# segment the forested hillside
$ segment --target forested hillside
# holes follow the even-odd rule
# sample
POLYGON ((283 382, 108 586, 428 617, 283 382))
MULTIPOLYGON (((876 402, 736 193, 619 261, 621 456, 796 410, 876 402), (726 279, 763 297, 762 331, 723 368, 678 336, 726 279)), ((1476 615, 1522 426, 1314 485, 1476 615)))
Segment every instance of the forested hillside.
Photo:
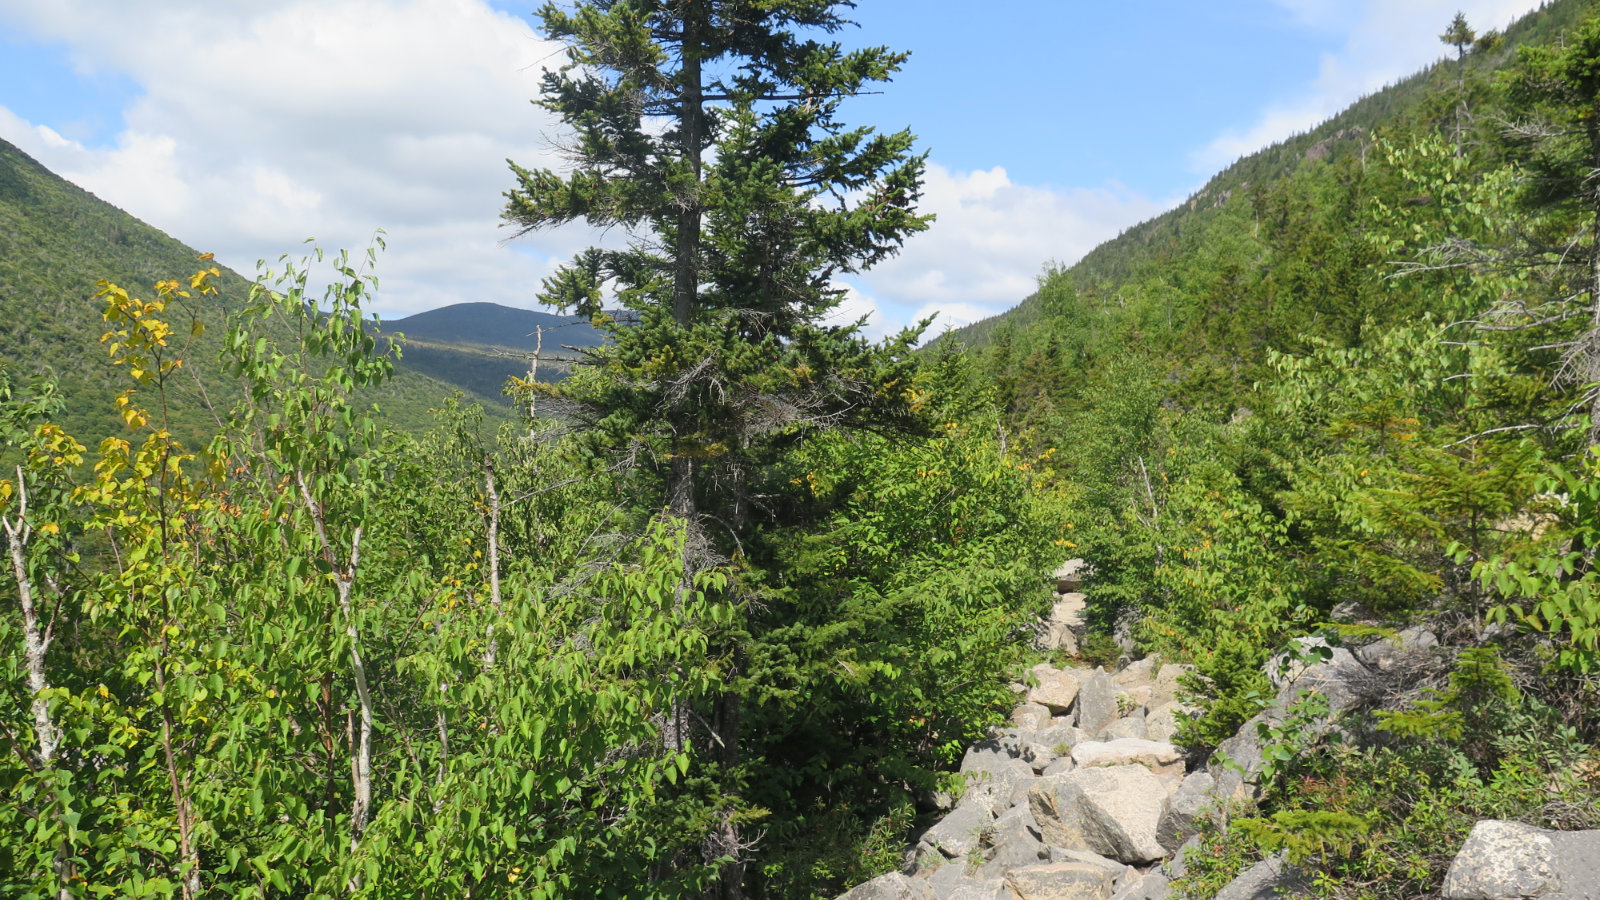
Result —
MULTIPOLYGON (((121 385, 100 338, 107 329, 96 285, 103 280, 142 293, 161 280, 189 275, 198 267, 198 252, 56 176, 11 144, 0 139, 0 310, 0 364, 18 385, 34 377, 47 378, 66 402, 62 422, 92 446, 123 427, 113 400, 121 385)), ((251 282, 220 266, 213 294, 168 312, 187 332, 192 318, 206 328, 183 348, 188 367, 168 384, 172 428, 187 439, 200 438, 238 397, 238 385, 219 366, 226 316, 244 309, 251 282)), ((429 410, 440 405, 456 387, 422 370, 402 366, 394 380, 370 393, 392 427, 422 431, 431 420, 429 410)))
POLYGON ((454 304, 384 323, 381 331, 404 336, 405 366, 463 389, 473 400, 494 409, 508 402, 503 388, 512 377, 529 378, 535 356, 538 361, 537 379, 548 383, 566 377, 584 349, 599 345, 605 338, 586 319, 478 302, 454 304))
POLYGON ((1234 164, 1183 207, 1133 229, 1071 267, 1044 272, 1038 292, 1015 311, 956 334, 1004 410, 1007 431, 1071 497, 1074 544, 1093 565, 1088 613, 1134 653, 1158 650, 1199 667, 1190 686, 1199 711, 1180 736, 1197 753, 1209 753, 1273 697, 1268 660, 1301 635, 1354 646, 1419 626, 1451 648, 1407 680, 1378 686, 1336 741, 1273 732, 1286 757, 1270 774, 1255 825, 1213 834, 1189 896, 1211 896, 1251 856, 1283 848, 1318 874, 1318 896, 1430 896, 1475 819, 1500 816, 1558 828, 1594 827, 1600 608, 1593 565, 1600 377, 1600 248, 1593 185, 1600 149, 1592 124, 1600 110, 1600 24, 1588 3, 1553 2, 1502 35, 1446 34, 1451 59, 1362 102, 1312 132, 1234 164))

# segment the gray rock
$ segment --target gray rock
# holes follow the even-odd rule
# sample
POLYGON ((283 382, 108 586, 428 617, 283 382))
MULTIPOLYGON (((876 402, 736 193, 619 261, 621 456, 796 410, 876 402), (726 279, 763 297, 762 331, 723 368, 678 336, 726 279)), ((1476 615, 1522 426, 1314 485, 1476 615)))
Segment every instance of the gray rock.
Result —
POLYGON ((1072 748, 1083 740, 1083 733, 1070 724, 1054 724, 1033 734, 1024 744, 1021 757, 1030 763, 1036 771, 1042 770, 1059 757, 1069 755, 1072 748))
POLYGON ((1451 865, 1442 889, 1446 900, 1516 900, 1539 897, 1548 900, 1595 900, 1600 897, 1600 831, 1559 832, 1543 830, 1517 822, 1486 820, 1477 823, 1451 865))
POLYGON ((1215 795, 1222 801, 1248 798, 1254 796, 1255 782, 1263 766, 1262 748, 1259 727, 1263 723, 1270 725, 1282 722, 1282 712, 1275 704, 1248 720, 1230 737, 1217 747, 1207 771, 1216 779, 1215 795))
POLYGON ((934 895, 942 900, 951 894, 956 886, 969 880, 965 865, 957 862, 946 862, 934 868, 924 879, 922 872, 912 876, 923 880, 934 895))
POLYGON ((1072 758, 1077 768, 1091 768, 1109 766, 1141 765, 1160 775, 1175 774, 1181 778, 1183 774, 1184 754, 1175 745, 1139 739, 1126 738, 1108 741, 1091 741, 1078 744, 1072 750, 1072 758))
POLYGON ((1070 757, 1059 757, 1046 766, 1040 773, 1042 777, 1048 777, 1063 774, 1072 771, 1075 767, 1070 757))
POLYGON ((1413 626, 1400 631, 1392 638, 1386 638, 1358 649, 1353 653, 1360 662, 1372 668, 1381 670, 1388 669, 1404 657, 1427 652, 1438 646, 1437 635, 1421 626, 1413 626))
POLYGON ((921 835, 921 841, 952 859, 963 859, 980 846, 987 832, 992 826, 994 819, 989 809, 980 804, 961 804, 921 835))
POLYGON ((1105 729, 1104 739, 1113 741, 1121 739, 1144 739, 1147 735, 1145 717, 1142 710, 1138 710, 1134 714, 1122 717, 1105 729))
POLYGON ((1173 855, 1167 862, 1160 867, 1160 871, 1170 880, 1174 880, 1185 877, 1188 873, 1187 868, 1187 857, 1189 853, 1198 850, 1202 842, 1198 835, 1188 839, 1173 855))
POLYGON ((1022 732, 1035 732, 1047 728, 1051 725, 1052 714, 1049 708, 1040 704, 1026 703, 1014 709, 1010 716, 1010 722, 1022 732))
POLYGON ((1082 615, 1087 605, 1087 595, 1080 592, 1070 591, 1060 595, 1059 599, 1054 604, 1048 617, 1050 621, 1064 624, 1073 629, 1082 627, 1083 621, 1082 615))
POLYGON ((1082 680, 1075 672, 1061 670, 1047 664, 1039 664, 1032 668, 1031 673, 1036 684, 1028 691, 1028 702, 1045 706, 1057 714, 1068 712, 1072 707, 1080 691, 1082 680))
POLYGON ((985 851, 985 860, 976 873, 980 879, 1002 878, 1011 869, 1038 864, 1048 858, 1048 849, 1041 841, 1039 828, 1030 811, 1025 805, 1005 811, 995 822, 991 832, 990 845, 985 851))
POLYGON ((1184 779, 1179 788, 1170 798, 1168 808, 1158 827, 1157 839, 1164 848, 1175 852, 1195 835, 1205 816, 1213 812, 1216 807, 1212 792, 1216 785, 1215 780, 1208 772, 1200 771, 1191 774, 1184 779))
POLYGON ((1003 749, 998 741, 987 741, 969 748, 960 770, 966 777, 966 787, 957 806, 978 805, 991 810, 1009 808, 1013 796, 1018 789, 1031 783, 1036 776, 1030 765, 1003 749))
POLYGON ((1194 714, 1197 710, 1175 701, 1169 701, 1148 711, 1144 719, 1146 740, 1170 742, 1177 733, 1180 723, 1178 717, 1179 713, 1194 714))
POLYGON ((1090 864, 1070 862, 1025 867, 1013 871, 1006 876, 1006 884, 1022 900, 1108 900, 1114 890, 1113 878, 1105 869, 1090 864))
POLYGON ((1040 780, 1028 794, 1029 804, 1046 844, 1069 849, 1088 850, 1124 863, 1149 863, 1166 856, 1155 834, 1168 805, 1168 791, 1160 778, 1142 766, 1128 765, 1076 770, 1040 780))
POLYGON ((1153 871, 1135 879, 1131 879, 1112 896, 1111 900, 1168 900, 1172 893, 1168 877, 1159 872, 1153 871))
POLYGON ((1115 685, 1104 671, 1097 669, 1082 685, 1078 693, 1076 708, 1076 727, 1092 737, 1098 736, 1110 725, 1120 717, 1117 701, 1117 693, 1115 685))
POLYGON ((1113 882, 1122 881, 1130 871, 1139 872, 1127 863, 1119 863, 1115 860, 1110 860, 1087 850, 1071 850, 1066 847, 1050 847, 1050 863, 1085 863, 1085 865, 1098 866, 1109 873, 1113 882))
POLYGON ((1160 666, 1161 659, 1159 654, 1152 654, 1130 663, 1112 676, 1114 682, 1120 687, 1127 689, 1141 685, 1147 685, 1153 681, 1156 672, 1160 666))
POLYGON ((900 873, 890 873, 861 884, 842 895, 838 900, 939 900, 924 881, 912 879, 900 873))
POLYGON ((1033 649, 1042 652, 1061 651, 1073 656, 1077 655, 1079 651, 1076 636, 1067 623, 1048 619, 1035 619, 1031 626, 1031 638, 1030 643, 1033 649))
POLYGON ((1059 758, 1056 745, 1034 738, 1024 743, 1022 758, 1029 763, 1035 772, 1042 772, 1050 763, 1059 758))
POLYGON ((1150 710, 1177 699, 1182 688, 1180 678, 1194 669, 1191 665, 1166 663, 1160 666, 1152 683, 1152 695, 1147 704, 1150 710))
POLYGON ((1333 646, 1323 637, 1313 635, 1300 637, 1291 642, 1295 646, 1272 657, 1266 665, 1265 670, 1274 688, 1279 689, 1298 680, 1313 668, 1327 665, 1340 666, 1359 663, 1347 649, 1333 646))
POLYGON ((1282 897, 1304 896, 1305 880, 1302 871, 1286 862, 1281 852, 1256 864, 1242 873, 1215 895, 1214 900, 1278 900, 1282 897))
POLYGON ((1041 842, 1036 839, 1029 841, 1021 838, 1008 841, 994 848, 991 857, 978 867, 976 875, 981 879, 1003 878, 1007 873, 1020 868, 1042 864, 1048 860, 1048 848, 1041 842))
POLYGON ((938 900, 1013 900, 1014 896, 1007 887, 1005 881, 999 878, 985 879, 974 879, 968 878, 954 884, 949 893, 940 895, 938 900))
POLYGON ((1600 829, 1585 831, 1553 832, 1548 833, 1555 846, 1556 868, 1563 896, 1552 895, 1548 900, 1600 900, 1600 829))
POLYGON ((1313 635, 1296 639, 1302 654, 1319 650, 1330 658, 1319 662, 1305 662, 1287 651, 1274 657, 1267 665, 1267 674, 1279 691, 1274 703, 1285 711, 1302 693, 1316 691, 1328 698, 1329 714, 1317 729, 1322 731, 1331 719, 1357 703, 1361 698, 1360 687, 1370 680, 1370 673, 1350 651, 1342 647, 1329 647, 1325 639, 1313 635))
POLYGON ((1081 584, 1083 577, 1089 573, 1089 568, 1083 559, 1071 559, 1062 563, 1055 571, 1052 577, 1056 584, 1058 592, 1064 593, 1076 591, 1081 584))
POLYGON ((1137 609, 1127 608, 1119 613, 1114 623, 1112 633, 1113 639, 1121 651, 1124 658, 1133 658, 1138 652, 1138 643, 1134 636, 1135 629, 1141 616, 1137 609))

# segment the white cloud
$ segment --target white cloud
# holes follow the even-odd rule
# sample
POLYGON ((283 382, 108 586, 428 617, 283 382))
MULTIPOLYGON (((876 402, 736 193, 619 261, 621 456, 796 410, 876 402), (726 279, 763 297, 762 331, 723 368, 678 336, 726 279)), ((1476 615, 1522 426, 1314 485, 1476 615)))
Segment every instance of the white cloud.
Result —
POLYGON ((1480 33, 1494 27, 1500 29, 1539 6, 1539 0, 1360 0, 1276 0, 1304 26, 1343 36, 1340 48, 1321 57, 1317 79, 1295 98, 1263 110, 1254 124, 1245 130, 1225 132, 1190 156, 1195 171, 1208 175, 1250 153, 1313 127, 1337 113, 1356 100, 1425 67, 1451 50, 1437 40, 1459 10, 1480 33))
POLYGON ((126 128, 111 147, 87 147, 0 109, 0 133, 61 175, 249 275, 258 258, 273 259, 314 235, 324 247, 364 248, 377 227, 386 230, 389 250, 380 261, 382 311, 394 316, 456 301, 485 299, 526 306, 552 263, 587 242, 583 231, 542 235, 528 251, 499 245, 509 233, 498 226, 502 192, 512 185, 505 159, 536 166, 552 163, 552 117, 532 105, 544 64, 559 62, 556 46, 539 39, 526 22, 494 11, 477 0, 311 0, 275 4, 170 0, 157 6, 96 0, 12 0, 0 19, 35 39, 66 43, 80 73, 115 72, 134 80, 141 92, 124 114, 126 128))
POLYGON ((1002 312, 1032 293, 1046 263, 1072 264, 1100 243, 1171 206, 1117 186, 1094 189, 1057 189, 1012 183, 1004 168, 955 173, 935 163, 929 165, 921 210, 938 215, 928 232, 912 237, 898 256, 851 280, 862 289, 895 328, 934 313, 939 315, 929 333, 935 336, 948 325, 964 325, 1002 312))

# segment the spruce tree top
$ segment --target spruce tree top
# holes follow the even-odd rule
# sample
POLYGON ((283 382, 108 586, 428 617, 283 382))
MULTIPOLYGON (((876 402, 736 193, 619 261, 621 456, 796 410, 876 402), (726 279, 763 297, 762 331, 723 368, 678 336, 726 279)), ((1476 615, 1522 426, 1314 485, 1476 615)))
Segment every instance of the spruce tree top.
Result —
POLYGON ((917 329, 881 346, 859 336, 859 323, 835 320, 843 293, 834 279, 879 263, 932 219, 915 211, 924 165, 908 130, 885 134, 839 122, 840 105, 890 79, 908 56, 881 46, 847 51, 834 37, 851 23, 841 15, 855 4, 830 0, 590 0, 541 8, 543 31, 569 48, 567 65, 545 76, 540 104, 558 115, 572 134, 567 171, 513 167, 518 184, 507 195, 505 218, 523 233, 579 220, 627 233, 627 246, 588 249, 544 283, 541 300, 607 322, 602 304, 630 309, 626 325, 611 324, 613 343, 593 354, 589 370, 560 388, 606 448, 660 474, 673 512, 688 519, 707 513, 738 530, 748 518, 750 481, 805 433, 829 427, 916 428, 908 359, 917 329))
POLYGON ((567 10, 548 2, 539 13, 546 35, 568 44, 568 65, 545 76, 541 105, 559 115, 574 134, 571 171, 527 170, 512 164, 519 184, 510 192, 504 216, 523 233, 580 219, 596 226, 624 226, 636 239, 627 251, 590 251, 545 284, 543 300, 585 312, 597 312, 601 283, 612 282, 623 305, 643 311, 673 296, 678 324, 687 326, 702 312, 720 309, 761 311, 745 325, 785 333, 794 321, 814 321, 838 304, 832 276, 867 268, 895 252, 906 237, 926 227, 930 217, 915 214, 923 166, 908 131, 879 135, 870 128, 845 128, 835 119, 842 101, 890 78, 908 56, 880 46, 848 51, 827 38, 852 24, 838 12, 855 4, 820 0, 592 0, 567 10))

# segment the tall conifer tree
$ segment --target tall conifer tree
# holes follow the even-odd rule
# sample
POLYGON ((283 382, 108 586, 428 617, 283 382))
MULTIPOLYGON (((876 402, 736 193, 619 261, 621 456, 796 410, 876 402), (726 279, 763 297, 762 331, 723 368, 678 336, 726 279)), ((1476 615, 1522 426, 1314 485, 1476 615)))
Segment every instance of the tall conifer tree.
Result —
MULTIPOLYGON (((543 284, 546 302, 610 322, 612 344, 593 353, 590 368, 561 388, 603 454, 614 454, 645 475, 642 490, 690 527, 684 584, 697 567, 741 556, 754 527, 785 520, 787 482, 762 477, 808 435, 830 428, 917 429, 908 355, 919 328, 876 346, 862 337, 859 322, 836 321, 843 293, 834 279, 884 260, 932 219, 915 211, 924 165, 910 133, 846 127, 837 119, 843 102, 892 77, 907 57, 882 46, 848 51, 832 37, 851 24, 842 14, 855 4, 836 0, 592 0, 573 5, 548 3, 538 12, 547 36, 568 45, 568 65, 545 76, 541 104, 561 117, 574 136, 569 172, 517 168, 504 216, 524 233, 578 220, 627 233, 626 247, 588 249, 543 284), (602 307, 613 302, 627 313, 612 319, 602 307)), ((737 794, 741 639, 730 639, 727 691, 702 720, 701 746, 728 794, 737 794)), ((720 896, 740 896, 743 873, 735 802, 724 801, 706 855, 726 861, 720 896)), ((667 743, 688 741, 686 717, 663 728, 667 743)))

